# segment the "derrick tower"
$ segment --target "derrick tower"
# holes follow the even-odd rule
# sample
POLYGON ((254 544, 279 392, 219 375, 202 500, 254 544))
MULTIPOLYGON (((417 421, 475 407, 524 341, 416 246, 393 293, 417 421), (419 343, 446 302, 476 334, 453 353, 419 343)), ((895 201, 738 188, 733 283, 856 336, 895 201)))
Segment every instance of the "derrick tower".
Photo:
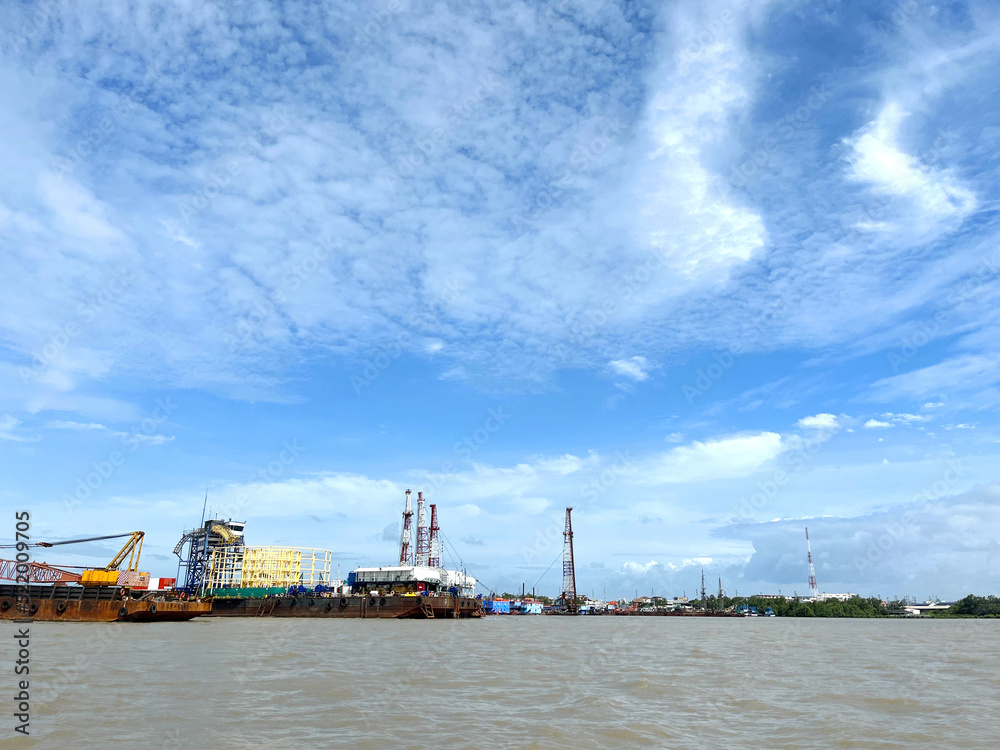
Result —
POLYGON ((574 555, 571 516, 572 507, 567 507, 566 512, 566 517, 564 535, 563 568, 562 600, 568 612, 576 614, 577 610, 577 598, 574 555))
POLYGON ((808 531, 808 527, 805 527, 805 533, 807 544, 807 554, 809 569, 809 585, 811 596, 814 598, 818 596, 818 589, 815 572, 815 569, 811 553, 811 546, 808 531))
POLYGON ((418 491, 417 512, 417 535, 416 544, 415 565, 420 566, 427 566, 429 562, 430 552, 430 533, 427 524, 427 518, 424 498, 423 493, 418 491))
POLYGON ((441 567, 441 553, 440 528, 438 524, 437 515, 436 504, 430 504, 431 511, 429 533, 429 552, 428 565, 431 567, 441 567))
POLYGON ((411 490, 407 489, 405 494, 406 498, 405 509, 403 513, 403 523, 400 546, 399 565, 401 567, 412 565, 412 543, 411 530, 413 513, 411 503, 411 490))

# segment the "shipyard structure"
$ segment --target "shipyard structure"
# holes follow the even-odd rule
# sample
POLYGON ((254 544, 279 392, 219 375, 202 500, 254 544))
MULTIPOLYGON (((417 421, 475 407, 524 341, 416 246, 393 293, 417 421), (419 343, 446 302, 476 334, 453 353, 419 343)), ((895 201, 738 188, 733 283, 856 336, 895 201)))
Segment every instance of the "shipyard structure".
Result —
POLYGON ((407 489, 398 561, 392 566, 358 568, 350 572, 346 581, 332 574, 332 552, 326 549, 245 545, 244 523, 216 518, 205 520, 197 527, 184 533, 173 551, 179 557, 177 587, 193 598, 211 598, 211 616, 246 617, 456 618, 482 616, 482 601, 475 596, 476 579, 461 570, 446 569, 442 563, 440 530, 436 505, 430 504, 430 523, 422 491, 417 493, 416 545, 413 541, 411 491, 407 489))

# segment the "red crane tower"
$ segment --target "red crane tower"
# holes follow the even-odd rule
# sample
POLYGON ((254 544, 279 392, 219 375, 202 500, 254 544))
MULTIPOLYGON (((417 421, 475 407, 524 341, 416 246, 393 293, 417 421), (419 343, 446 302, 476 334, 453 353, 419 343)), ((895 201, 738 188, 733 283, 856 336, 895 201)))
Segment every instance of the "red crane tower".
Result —
POLYGON ((566 518, 564 534, 563 569, 562 599, 567 613, 577 614, 577 597, 575 573, 575 566, 573 544, 573 534, 571 520, 572 507, 567 507, 566 512, 566 518))
POLYGON ((439 533, 440 529, 437 518, 436 504, 430 504, 431 513, 429 533, 429 552, 428 565, 431 567, 441 567, 441 550, 439 533))
POLYGON ((399 565, 401 567, 412 565, 412 547, 411 528, 413 515, 410 497, 411 495, 411 490, 407 488, 405 509, 403 513, 403 523, 400 546, 399 565))

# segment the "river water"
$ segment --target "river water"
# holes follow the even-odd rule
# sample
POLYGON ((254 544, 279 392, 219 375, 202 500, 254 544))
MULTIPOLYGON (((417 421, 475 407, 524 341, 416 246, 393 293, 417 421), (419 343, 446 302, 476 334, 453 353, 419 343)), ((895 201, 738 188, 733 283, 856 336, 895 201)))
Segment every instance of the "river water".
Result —
MULTIPOLYGON (((6 710, 0 745, 48 748, 161 748, 488 747, 587 748, 621 747, 710 748, 729 746, 804 748, 1000 747, 1000 620, 825 620, 770 618, 696 619, 688 618, 500 616, 477 621, 442 621, 203 619, 187 623, 139 624, 31 624, 31 741, 14 739, 12 710, 6 710)), ((0 694, 14 695, 12 623, 7 626, 7 684, 0 694)))

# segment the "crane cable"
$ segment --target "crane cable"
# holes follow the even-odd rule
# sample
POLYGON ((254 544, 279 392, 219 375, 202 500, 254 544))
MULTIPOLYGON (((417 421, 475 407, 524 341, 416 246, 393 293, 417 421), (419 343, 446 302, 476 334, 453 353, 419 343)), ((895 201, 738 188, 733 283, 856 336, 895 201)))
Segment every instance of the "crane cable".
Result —
POLYGON ((563 551, 560 551, 559 555, 552 561, 546 570, 540 577, 532 587, 534 591, 538 584, 544 577, 555 563, 558 560, 564 555, 563 551))
MULTIPOLYGON (((119 538, 128 537, 132 535, 132 533, 119 534, 61 541, 55 542, 38 542, 30 544, 29 546, 42 547, 51 547, 61 545, 119 538)), ((18 544, 0 545, 0 549, 17 548, 18 544)))

